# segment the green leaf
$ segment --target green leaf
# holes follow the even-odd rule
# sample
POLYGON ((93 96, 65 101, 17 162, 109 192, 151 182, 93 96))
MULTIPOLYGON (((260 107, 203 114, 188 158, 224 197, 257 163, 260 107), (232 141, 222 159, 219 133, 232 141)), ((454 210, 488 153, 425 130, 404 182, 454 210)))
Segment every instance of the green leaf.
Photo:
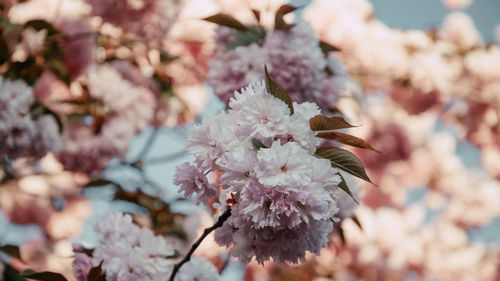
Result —
POLYGON ((36 272, 32 270, 26 270, 22 272, 21 271, 20 276, 25 277, 31 279, 45 281, 67 281, 67 279, 62 275, 58 273, 50 272, 47 271, 43 272, 36 272))
POLYGON ((18 247, 13 245, 5 245, 0 247, 0 251, 10 256, 21 260, 21 258, 20 251, 18 247))
POLYGON ((315 136, 321 138, 325 139, 332 140, 348 145, 360 148, 367 149, 380 153, 382 153, 380 151, 372 147, 372 146, 362 139, 354 136, 338 132, 332 132, 320 132, 315 136))
POLYGON ((103 274, 102 267, 102 262, 103 264, 102 260, 101 263, 97 266, 90 269, 87 279, 87 281, 98 281, 103 274))
POLYGON ((372 182, 367 175, 362 163, 355 155, 350 152, 346 150, 334 147, 328 147, 326 148, 319 148, 315 153, 316 156, 330 160, 332 166, 340 169, 347 172, 368 182, 372 183, 372 182))
POLYGON ((290 97, 284 89, 277 83, 273 81, 268 72, 267 67, 266 65, 265 67, 265 82, 267 91, 273 96, 281 100, 286 103, 289 108, 290 112, 290 116, 294 114, 293 104, 292 101, 290 97))
POLYGON ((328 117, 321 115, 317 115, 313 117, 312 117, 309 122, 310 124, 310 128, 314 131, 334 130, 354 127, 357 127, 350 124, 343 118, 338 116, 328 117))
POLYGON ((323 41, 320 41, 319 43, 319 47, 320 47, 324 55, 327 56, 329 52, 336 52, 341 50, 339 48, 328 43, 323 41))
POLYGON ((358 204, 360 204, 359 203, 355 197, 350 190, 343 176, 339 173, 340 178, 341 176, 341 181, 338 186, 344 191, 358 204))
POLYGON ((259 140, 255 138, 252 138, 252 144, 255 149, 256 150, 260 150, 262 148, 269 148, 265 145, 259 140))
POLYGON ((113 182, 108 180, 102 179, 98 179, 91 181, 84 186, 85 187, 97 187, 112 184, 116 184, 113 182))
POLYGON ((247 30, 247 27, 236 19, 229 15, 222 13, 218 13, 218 14, 204 18, 204 20, 210 22, 215 23, 219 25, 239 30, 247 30))

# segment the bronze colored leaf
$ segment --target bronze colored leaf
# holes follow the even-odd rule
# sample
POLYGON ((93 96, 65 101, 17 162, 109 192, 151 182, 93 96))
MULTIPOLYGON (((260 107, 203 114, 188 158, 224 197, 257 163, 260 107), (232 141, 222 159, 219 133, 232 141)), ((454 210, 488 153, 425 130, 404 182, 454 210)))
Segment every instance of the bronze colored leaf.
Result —
POLYGON ((110 184, 116 184, 113 182, 108 180, 102 179, 97 179, 92 181, 91 181, 84 186, 85 187, 95 187, 102 186, 110 184))
POLYGON ((329 159, 332 165, 333 166, 347 172, 368 182, 372 183, 367 174, 365 170, 361 161, 355 155, 350 152, 346 150, 335 147, 329 147, 325 148, 319 148, 315 153, 315 155, 322 158, 329 159))
POLYGON ((380 151, 372 147, 372 146, 362 139, 357 137, 339 132, 321 132, 316 135, 316 136, 320 138, 337 141, 338 142, 348 145, 360 148, 372 150, 380 153, 380 151))
POLYGON ((251 10, 254 15, 254 16, 259 23, 260 21, 260 11, 253 9, 251 10))
POLYGON ((319 44, 320 47, 325 56, 327 56, 329 52, 336 52, 341 50, 339 48, 328 43, 323 41, 320 41, 319 44))
POLYGON ((87 281, 98 281, 103 274, 102 267, 102 262, 103 264, 102 260, 101 263, 97 266, 90 269, 87 279, 87 281))
POLYGON ((225 26, 231 28, 233 28, 239 30, 247 30, 247 26, 246 26, 242 23, 233 17, 227 14, 222 13, 218 13, 218 14, 204 18, 205 21, 207 21, 218 24, 218 25, 225 26))
POLYGON ((338 186, 344 191, 358 204, 359 204, 355 197, 350 190, 345 180, 341 174, 339 173, 340 178, 341 176, 341 181, 338 186))
POLYGON ((351 218, 357 226, 361 229, 362 229, 362 226, 359 220, 356 215, 353 215, 351 218))
POLYGON ((350 124, 343 118, 339 116, 328 117, 321 115, 316 115, 310 119, 310 128, 314 131, 334 130, 347 128, 356 127, 356 126, 350 124))
POLYGON ((290 112, 290 116, 294 114, 293 104, 292 101, 290 97, 287 93, 279 84, 274 81, 273 81, 268 72, 267 67, 266 65, 265 68, 265 82, 267 91, 273 96, 281 100, 286 103, 289 108, 290 112))
POLYGON ((26 270, 20 273, 20 277, 25 277, 31 279, 45 281, 67 281, 67 279, 62 275, 58 273, 50 272, 47 271, 43 272, 36 272, 32 270, 26 270))
POLYGON ((298 7, 293 6, 288 4, 283 4, 285 5, 280 6, 277 11, 276 13, 280 13, 284 15, 285 15, 296 10, 298 7))
POLYGON ((21 259, 20 251, 18 247, 13 245, 5 245, 0 247, 0 252, 2 252, 12 257, 19 259, 21 259))

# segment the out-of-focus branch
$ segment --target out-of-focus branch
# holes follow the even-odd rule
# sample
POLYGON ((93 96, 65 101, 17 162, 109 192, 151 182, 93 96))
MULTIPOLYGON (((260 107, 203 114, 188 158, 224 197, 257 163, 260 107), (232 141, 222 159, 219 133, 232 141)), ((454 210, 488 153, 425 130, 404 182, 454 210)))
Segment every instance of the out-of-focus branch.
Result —
POLYGON ((183 264, 189 261, 191 257, 194 252, 199 246, 204 239, 213 231, 218 228, 222 226, 225 221, 230 217, 231 213, 231 209, 230 208, 224 212, 219 218, 217 222, 212 226, 209 228, 205 229, 203 233, 199 239, 194 243, 189 251, 186 255, 180 262, 175 265, 171 275, 169 279, 169 281, 173 281, 175 277, 175 276, 183 264))

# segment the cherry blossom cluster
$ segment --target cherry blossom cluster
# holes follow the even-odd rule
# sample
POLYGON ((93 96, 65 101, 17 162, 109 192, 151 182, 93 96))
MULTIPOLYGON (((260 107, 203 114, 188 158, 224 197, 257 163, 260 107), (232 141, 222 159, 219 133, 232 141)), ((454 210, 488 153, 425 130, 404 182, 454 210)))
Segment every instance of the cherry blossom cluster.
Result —
MULTIPOLYGON (((500 213, 500 184, 489 173, 468 168, 456 152, 459 140, 450 132, 434 132, 438 116, 430 114, 411 115, 399 104, 387 95, 379 94, 370 96, 365 100, 370 106, 366 108, 361 119, 360 135, 385 153, 374 155, 358 151, 375 182, 380 183, 379 189, 364 189, 362 200, 362 205, 355 210, 359 225, 348 219, 342 225, 345 242, 332 243, 307 265, 313 267, 316 275, 329 274, 357 279, 369 276, 368 280, 383 280, 395 275, 405 279, 414 276, 424 279, 459 280, 493 280, 498 277, 498 265, 500 261, 500 248, 495 244, 486 244, 470 234, 494 222, 500 213), (422 192, 422 200, 410 203, 416 192, 422 192)), ((263 273, 258 269, 259 273, 269 275, 269 279, 279 279, 279 272, 288 272, 286 268, 278 269, 270 267, 263 273)), ((492 230, 482 230, 482 235, 492 230)))
MULTIPOLYGON (((107 214, 96 226, 100 239, 100 245, 92 251, 92 256, 89 256, 81 246, 75 246, 75 259, 73 263, 73 272, 78 281, 88 281, 89 272, 94 268, 101 267, 107 281, 129 281, 136 280, 155 281, 166 280, 171 275, 174 264, 175 251, 172 245, 162 236, 155 236, 151 229, 138 226, 132 222, 132 216, 119 213, 107 214)), ((220 280, 217 270, 212 264, 202 257, 196 256, 183 266, 176 276, 176 281, 198 280, 203 281, 215 281, 220 280)))
POLYGON ((324 110, 334 109, 344 90, 350 89, 352 95, 361 94, 359 86, 347 73, 339 59, 332 55, 328 56, 328 50, 322 48, 319 40, 309 25, 304 22, 300 22, 295 25, 280 29, 278 25, 273 29, 266 29, 261 26, 250 26, 244 31, 229 27, 221 26, 216 29, 214 56, 208 63, 207 83, 213 88, 215 93, 227 104, 235 91, 245 86, 251 82, 263 79, 263 75, 261 69, 264 64, 268 65, 270 73, 278 83, 282 85, 294 101, 300 102, 309 101, 315 102, 324 110))
POLYGON ((32 88, 21 80, 13 80, 0 76, 0 162, 10 159, 12 160, 21 157, 29 157, 40 158, 45 155, 48 151, 58 151, 61 142, 58 125, 54 116, 47 114, 42 106, 34 104, 35 101, 32 88))
POLYGON ((195 194, 194 202, 209 204, 214 197, 220 197, 217 207, 231 208, 232 214, 220 229, 216 230, 215 239, 219 244, 232 247, 231 254, 245 263, 250 262, 254 256, 260 264, 270 259, 281 262, 293 262, 304 261, 305 252, 319 253, 319 250, 327 245, 329 233, 333 230, 332 221, 339 221, 335 216, 339 211, 337 206, 338 186, 341 180, 337 169, 332 168, 329 160, 313 156, 319 143, 310 127, 309 119, 320 113, 316 104, 307 102, 293 104, 294 113, 283 101, 268 93, 263 82, 253 82, 236 94, 229 102, 229 111, 212 118, 206 118, 194 130, 188 138, 187 149, 195 158, 194 163, 184 163, 178 167, 174 182, 187 197, 195 194), (213 176, 210 181, 206 176, 209 172, 213 176))
POLYGON ((80 114, 68 115, 69 119, 63 135, 63 145, 61 150, 58 154, 58 158, 67 170, 87 172, 104 169, 111 157, 118 157, 123 158, 128 149, 129 143, 133 136, 147 126, 154 117, 155 98, 153 93, 146 84, 134 81, 130 78, 137 72, 131 65, 119 62, 111 65, 97 66, 88 72, 87 79, 82 83, 85 87, 86 92, 82 92, 83 98, 76 93, 68 91, 68 103, 76 103, 74 110, 80 114), (112 85, 108 81, 113 81, 112 85))
POLYGON ((124 1, 116 0, 85 0, 92 7, 92 15, 98 16, 104 21, 112 24, 122 29, 123 31, 132 33, 141 37, 147 40, 160 39, 165 36, 168 31, 171 27, 175 19, 178 14, 183 1, 181 0, 128 0, 124 1))
MULTIPOLYGON (((61 146, 56 156, 67 170, 89 174, 100 171, 108 165, 110 159, 114 157, 123 159, 133 136, 149 125, 172 125, 192 119, 203 103, 203 98, 194 105, 188 96, 202 96, 206 93, 200 85, 202 78, 192 79, 191 66, 184 62, 176 62, 177 58, 190 59, 190 63, 199 64, 191 57, 199 55, 197 51, 188 49, 189 45, 183 41, 166 37, 168 31, 179 13, 182 1, 171 0, 159 1, 92 1, 76 0, 60 2, 51 0, 35 0, 31 1, 3 1, 0 16, 2 20, 2 31, 0 38, 2 53, 0 74, 10 79, 23 80, 33 89, 33 103, 41 105, 45 111, 49 110, 60 126, 61 141, 52 141, 53 146, 61 146), (191 83, 192 89, 181 88, 186 80, 191 83), (175 65, 167 66, 175 60, 175 65), (163 45, 168 39, 169 45, 163 45), (179 64, 183 72, 179 73, 179 64)), ((38 141, 36 148, 19 148, 17 153, 23 156, 34 153, 26 150, 38 149, 38 154, 45 154, 42 143, 38 141)), ((45 115, 37 119, 40 126, 50 126, 49 117, 45 115)), ((45 140, 55 131, 49 128, 44 136, 45 140)), ((19 141, 23 141, 24 135, 18 135, 19 141)))

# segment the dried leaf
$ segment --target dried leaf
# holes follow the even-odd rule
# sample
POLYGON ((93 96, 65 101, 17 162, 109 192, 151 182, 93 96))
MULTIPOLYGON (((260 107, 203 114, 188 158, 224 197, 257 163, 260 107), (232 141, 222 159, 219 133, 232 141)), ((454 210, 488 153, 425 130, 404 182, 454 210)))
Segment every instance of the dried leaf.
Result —
POLYGON ((334 130, 347 128, 356 127, 356 126, 350 124, 343 118, 339 116, 328 117, 321 115, 316 115, 310 119, 310 128, 314 131, 334 130))
POLYGON ((372 183, 367 174, 365 170, 361 161, 355 155, 350 152, 346 150, 334 147, 329 147, 325 148, 319 148, 315 153, 315 155, 322 158, 329 159, 332 165, 333 166, 347 172, 368 182, 372 183))
POLYGON ((218 24, 218 25, 225 26, 231 28, 233 28, 239 30, 247 30, 248 28, 242 23, 233 17, 229 15, 223 13, 219 13, 217 14, 203 19, 207 21, 218 24))
POLYGON ((293 104, 292 101, 290 97, 282 87, 277 83, 273 81, 268 72, 267 67, 266 65, 265 67, 265 82, 267 91, 273 96, 281 100, 286 103, 289 108, 290 112, 290 116, 294 114, 293 104))
POLYGON ((372 150, 380 153, 380 151, 372 147, 372 146, 362 139, 357 137, 339 132, 321 132, 316 135, 316 136, 320 138, 332 140, 348 145, 360 148, 372 150))

